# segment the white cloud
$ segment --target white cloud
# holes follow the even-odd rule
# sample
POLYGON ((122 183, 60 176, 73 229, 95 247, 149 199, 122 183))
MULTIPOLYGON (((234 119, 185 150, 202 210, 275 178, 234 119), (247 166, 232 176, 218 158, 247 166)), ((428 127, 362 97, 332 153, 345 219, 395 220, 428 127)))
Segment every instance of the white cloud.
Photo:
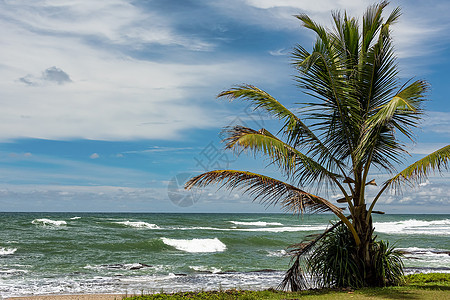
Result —
POLYGON ((420 187, 422 187, 426 186, 430 184, 430 182, 431 181, 427 180, 426 181, 419 184, 420 187))
MULTIPOLYGON (((405 1, 397 0, 390 3, 385 10, 386 15, 396 7, 400 6, 403 14, 399 22, 392 27, 397 57, 408 60, 402 66, 401 74, 407 77, 414 76, 418 71, 424 72, 423 66, 429 64, 429 59, 434 59, 431 54, 446 50, 442 47, 442 42, 448 42, 450 37, 446 33, 450 28, 450 22, 445 12, 450 11, 450 3, 443 1, 405 1), (427 61, 419 62, 411 58, 426 57, 427 61)), ((221 4, 221 9, 237 20, 251 24, 256 24, 269 30, 293 30, 298 31, 312 38, 314 36, 307 30, 299 30, 300 22, 292 16, 302 13, 308 14, 313 20, 331 29, 332 25, 330 12, 334 10, 346 10, 350 16, 355 16, 360 19, 367 7, 374 4, 374 1, 364 0, 340 0, 336 1, 328 0, 311 1, 307 0, 282 0, 278 1, 264 0, 235 0, 233 5, 225 4, 221 4), (249 9, 242 9, 242 5, 247 5, 249 9)))
POLYGON ((319 1, 299 0, 280 0, 276 1, 268 0, 246 0, 245 2, 254 7, 265 9, 269 9, 283 7, 295 8, 299 10, 310 12, 318 12, 330 14, 328 13, 332 10, 345 8, 349 10, 357 8, 358 9, 365 8, 370 1, 361 0, 355 1, 357 0, 323 0, 319 1))
POLYGON ((424 130, 424 131, 428 131, 447 135, 450 135, 450 112, 444 112, 430 111, 428 112, 427 112, 423 119, 422 126, 424 130))
MULTIPOLYGON (((428 212, 432 207, 436 213, 440 211, 438 210, 450 206, 450 196, 448 193, 449 185, 448 178, 436 176, 431 176, 428 180, 412 188, 404 188, 400 191, 390 190, 385 193, 379 198, 378 205, 383 207, 383 209, 389 210, 390 205, 411 205, 415 206, 417 205, 426 206, 428 212)), ((443 214, 445 211, 441 211, 443 214)))
POLYGON ((289 55, 290 53, 287 49, 283 48, 275 50, 272 51, 269 51, 269 54, 273 56, 282 56, 289 55))
POLYGON ((150 11, 141 9, 126 0, 94 1, 85 0, 73 1, 38 1, 9 1, 0 6, 0 15, 6 19, 12 19, 26 28, 49 34, 61 34, 70 36, 100 39, 112 44, 125 45, 129 47, 139 48, 142 44, 155 43, 163 45, 179 45, 194 50, 209 50, 213 45, 197 39, 180 36, 171 29, 169 21, 163 16, 150 11))
POLYGON ((100 154, 94 153, 89 156, 91 160, 92 159, 97 159, 101 156, 98 155, 100 154))
POLYGON ((407 145, 407 149, 409 153, 414 154, 423 155, 427 155, 435 151, 448 145, 450 144, 448 143, 421 143, 417 144, 411 144, 407 145))
POLYGON ((164 44, 181 43, 186 47, 203 48, 195 38, 179 37, 168 32, 165 38, 153 38, 141 32, 143 26, 152 32, 165 33, 158 26, 172 30, 169 21, 156 19, 123 1, 110 1, 100 3, 90 1, 66 2, 53 1, 39 2, 32 1, 20 6, 14 2, 0 4, 0 25, 3 37, 0 41, 0 54, 4 58, 0 70, 0 97, 2 104, 0 115, 0 140, 21 138, 121 140, 142 139, 178 139, 185 129, 222 127, 221 114, 206 107, 205 102, 211 103, 220 88, 235 83, 235 79, 252 82, 256 78, 264 79, 265 69, 270 68, 243 58, 228 62, 198 63, 192 64, 156 62, 145 59, 134 59, 113 46, 107 47, 99 42, 90 42, 89 37, 106 39, 109 44, 116 43, 133 47, 140 44, 151 43, 164 44), (67 77, 63 82, 71 80, 70 84, 41 84, 50 78, 58 83, 65 73, 67 77), (48 66, 57 66, 58 79, 49 75, 54 70, 48 66), (14 10, 7 5, 14 5, 14 10))

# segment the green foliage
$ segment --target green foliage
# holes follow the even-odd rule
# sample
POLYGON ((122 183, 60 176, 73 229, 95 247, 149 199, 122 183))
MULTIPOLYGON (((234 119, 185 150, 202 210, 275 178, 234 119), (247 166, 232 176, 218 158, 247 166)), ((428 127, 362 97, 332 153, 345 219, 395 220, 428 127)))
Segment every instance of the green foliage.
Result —
POLYGON ((372 255, 372 270, 365 270, 360 268, 361 263, 357 254, 358 249, 355 244, 347 227, 341 225, 336 227, 317 242, 311 252, 310 256, 305 258, 304 264, 307 271, 310 273, 313 280, 318 287, 347 288, 345 287, 358 288, 372 284, 364 281, 364 272, 372 271, 376 274, 371 280, 375 281, 377 286, 386 286, 399 285, 404 283, 404 278, 402 257, 402 253, 384 241, 374 241, 370 246, 370 252, 372 255))
POLYGON ((399 285, 404 283, 404 278, 403 267, 404 265, 402 260, 403 254, 392 246, 389 245, 389 242, 381 241, 375 241, 373 244, 373 263, 374 269, 376 273, 376 277, 379 281, 379 285, 384 286, 399 285))
POLYGON ((319 287, 351 287, 356 288, 364 285, 362 271, 359 267, 356 254, 357 250, 354 240, 351 238, 351 234, 345 226, 338 226, 324 237, 319 242, 309 258, 306 258, 306 267, 308 272, 310 272, 313 279, 319 287))
POLYGON ((449 286, 450 286, 450 273, 429 273, 427 274, 420 273, 416 274, 412 274, 405 276, 405 280, 406 284, 410 285, 427 284, 431 283, 435 284, 436 283, 443 284, 449 286))

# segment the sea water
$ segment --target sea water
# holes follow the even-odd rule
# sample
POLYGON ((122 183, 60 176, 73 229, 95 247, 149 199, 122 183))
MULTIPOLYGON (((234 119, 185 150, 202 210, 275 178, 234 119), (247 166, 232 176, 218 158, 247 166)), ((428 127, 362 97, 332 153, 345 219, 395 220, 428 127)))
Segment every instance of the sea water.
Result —
MULTIPOLYGON (((0 213, 0 295, 4 297, 30 295, 86 293, 147 293, 163 291, 204 290, 226 288, 261 289, 278 286, 290 264, 286 249, 289 245, 298 243, 308 235, 321 232, 336 221, 332 215, 321 214, 301 217, 284 214, 153 214, 83 213, 0 213)), ((378 239, 387 240, 405 252, 405 272, 450 272, 450 215, 377 215, 374 220, 375 232, 378 239)))

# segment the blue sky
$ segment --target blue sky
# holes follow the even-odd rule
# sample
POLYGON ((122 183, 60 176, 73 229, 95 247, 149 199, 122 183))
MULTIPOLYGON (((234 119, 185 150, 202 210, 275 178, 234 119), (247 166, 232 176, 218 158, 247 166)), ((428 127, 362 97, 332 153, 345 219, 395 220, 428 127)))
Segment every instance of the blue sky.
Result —
MULTIPOLYGON (((218 93, 236 84, 251 83, 269 92, 288 107, 306 98, 291 81, 295 71, 290 67, 289 52, 298 43, 310 49, 314 37, 292 15, 306 13, 319 22, 329 24, 331 10, 346 9, 351 15, 360 16, 371 1, 342 0, 338 1, 269 0, 186 1, 129 1, 121 0, 99 1, 44 1, 0 1, 0 26, 2 34, 0 41, 0 102, 0 211, 109 211, 156 212, 279 212, 279 207, 266 209, 238 193, 216 192, 215 188, 186 194, 177 188, 186 178, 214 168, 246 169, 278 177, 276 170, 265 167, 267 162, 244 155, 237 157, 221 148, 220 129, 227 125, 244 124, 257 129, 261 127, 276 128, 277 124, 260 113, 252 113, 245 103, 231 103, 214 99, 218 93)), ((417 135, 417 143, 409 145, 412 156, 405 161, 409 163, 450 142, 450 103, 448 99, 450 34, 450 1, 426 1, 392 1, 387 11, 401 5, 403 16, 393 31, 401 78, 405 81, 412 77, 429 81, 432 86, 425 119, 417 135)), ((379 202, 378 208, 391 213, 450 213, 449 174, 432 176, 417 189, 407 189, 400 193, 388 193, 379 202)), ((373 175, 380 184, 388 176, 374 171, 373 175)), ((333 190, 325 194, 332 200, 340 197, 333 190)))

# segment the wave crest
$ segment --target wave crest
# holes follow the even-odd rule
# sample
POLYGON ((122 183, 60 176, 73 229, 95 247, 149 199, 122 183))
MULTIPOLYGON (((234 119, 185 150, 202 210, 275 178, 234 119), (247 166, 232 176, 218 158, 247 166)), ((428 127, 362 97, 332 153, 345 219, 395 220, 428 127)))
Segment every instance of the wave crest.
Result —
POLYGON ((162 240, 165 244, 173 247, 179 250, 192 253, 220 252, 226 251, 227 246, 217 238, 211 239, 194 239, 190 240, 182 239, 172 239, 163 237, 162 240))
POLYGON ((9 255, 14 254, 17 250, 17 248, 6 248, 2 247, 1 249, 0 247, 0 255, 9 255))
POLYGON ((281 226, 284 224, 277 222, 271 222, 257 221, 253 222, 235 221, 228 221, 231 223, 236 225, 253 226, 281 226))
POLYGON ((125 225, 125 226, 137 228, 157 229, 161 228, 155 224, 139 221, 122 221, 120 222, 114 222, 117 224, 125 225))
POLYGON ((421 220, 413 219, 409 219, 411 220, 388 222, 374 222, 375 231, 383 233, 392 234, 411 234, 434 235, 450 235, 450 219, 430 221, 421 220))
POLYGON ((62 220, 57 221, 49 219, 45 219, 46 218, 42 219, 36 219, 32 221, 32 224, 38 225, 42 225, 59 226, 63 226, 67 225, 67 222, 62 220))

